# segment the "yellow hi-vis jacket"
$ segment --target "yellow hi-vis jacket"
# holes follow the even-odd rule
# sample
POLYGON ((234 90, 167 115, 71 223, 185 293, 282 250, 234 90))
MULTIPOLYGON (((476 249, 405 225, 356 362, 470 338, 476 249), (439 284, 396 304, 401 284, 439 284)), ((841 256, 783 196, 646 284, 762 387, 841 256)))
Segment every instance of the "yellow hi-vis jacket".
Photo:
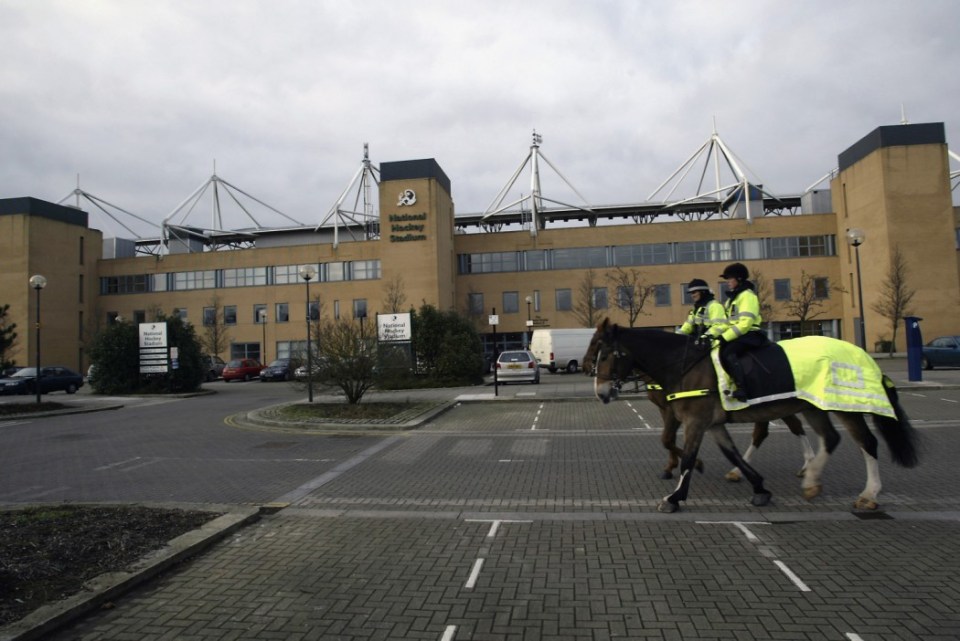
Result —
POLYGON ((710 333, 711 337, 721 337, 728 342, 735 340, 750 331, 759 331, 762 320, 760 310, 759 300, 756 294, 752 289, 745 287, 733 298, 727 300, 725 305, 727 320, 724 324, 719 323, 714 325, 710 333))
POLYGON ((717 300, 711 298, 705 305, 692 308, 686 320, 678 331, 683 334, 690 335, 697 337, 708 333, 712 327, 717 324, 725 327, 727 320, 727 315, 724 306, 717 300))

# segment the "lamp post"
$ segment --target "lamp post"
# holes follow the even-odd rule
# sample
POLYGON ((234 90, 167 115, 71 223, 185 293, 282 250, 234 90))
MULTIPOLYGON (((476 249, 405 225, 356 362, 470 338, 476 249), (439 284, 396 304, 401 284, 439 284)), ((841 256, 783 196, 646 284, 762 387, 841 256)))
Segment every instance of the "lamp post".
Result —
POLYGON ((863 297, 859 248, 865 241, 866 236, 864 231, 858 228, 852 228, 847 230, 846 235, 847 242, 854 247, 857 277, 858 302, 859 310, 859 319, 860 347, 866 351, 866 340, 863 301, 863 297))
POLYGON ((524 298, 527 306, 527 311, 526 330, 524 333, 524 345, 525 349, 529 348, 531 338, 533 337, 529 334, 532 332, 533 323, 531 315, 531 305, 533 301, 532 297, 528 295, 524 298))
POLYGON ((41 402, 41 380, 42 376, 41 361, 41 325, 40 320, 41 314, 40 307, 41 291, 46 285, 48 280, 43 276, 38 274, 32 276, 29 280, 29 284, 36 292, 36 359, 35 363, 36 371, 35 385, 36 395, 36 402, 39 406, 41 402))
POLYGON ((298 272, 300 277, 305 281, 306 287, 306 317, 307 339, 307 360, 306 367, 308 387, 308 402, 313 403, 313 391, 312 380, 313 374, 312 351, 312 345, 310 329, 310 306, 309 283, 316 275, 316 269, 311 265, 305 265, 300 267, 298 272))
POLYGON ((262 353, 261 355, 263 364, 267 365, 265 328, 267 315, 266 309, 261 309, 258 314, 258 319, 262 327, 262 353))

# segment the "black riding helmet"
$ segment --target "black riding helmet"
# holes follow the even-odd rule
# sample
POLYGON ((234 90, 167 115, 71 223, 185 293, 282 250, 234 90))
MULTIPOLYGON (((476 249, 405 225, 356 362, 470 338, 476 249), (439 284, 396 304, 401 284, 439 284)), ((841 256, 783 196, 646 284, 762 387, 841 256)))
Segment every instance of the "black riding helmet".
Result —
POLYGON ((747 267, 741 263, 732 263, 726 267, 720 277, 725 279, 732 278, 736 278, 740 280, 747 280, 749 277, 749 272, 747 267))
POLYGON ((688 283, 687 288, 687 292, 691 294, 697 291, 709 292, 710 290, 709 286, 704 280, 700 279, 693 279, 688 283))

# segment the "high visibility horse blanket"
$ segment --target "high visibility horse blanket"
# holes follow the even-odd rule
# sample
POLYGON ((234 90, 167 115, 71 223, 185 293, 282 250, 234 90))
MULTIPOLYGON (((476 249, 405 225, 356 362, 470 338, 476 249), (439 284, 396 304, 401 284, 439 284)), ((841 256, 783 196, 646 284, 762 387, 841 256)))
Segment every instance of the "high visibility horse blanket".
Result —
MULTIPOLYGON (((762 383, 753 385, 749 376, 746 384, 751 397, 747 402, 741 402, 732 397, 731 392, 736 386, 719 361, 719 348, 711 350, 711 356, 717 375, 722 406, 729 412, 764 403, 791 398, 800 398, 823 410, 868 413, 897 418, 884 387, 884 377, 878 365, 865 351, 846 341, 820 336, 809 336, 781 341, 770 347, 782 349, 793 377, 793 389, 771 389, 762 383)), ((757 377, 783 381, 784 377, 769 376, 760 371, 757 377)))

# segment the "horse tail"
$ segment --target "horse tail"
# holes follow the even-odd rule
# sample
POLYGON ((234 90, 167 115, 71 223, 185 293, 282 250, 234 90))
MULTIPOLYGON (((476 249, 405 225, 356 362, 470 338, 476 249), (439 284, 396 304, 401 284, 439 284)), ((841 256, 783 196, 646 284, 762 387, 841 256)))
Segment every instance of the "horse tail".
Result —
POLYGON ((891 379, 884 374, 883 384, 889 401, 895 412, 896 418, 873 415, 874 422, 878 430, 887 444, 894 462, 904 467, 913 467, 919 462, 918 447, 918 434, 910 423, 908 418, 898 399, 898 393, 891 379))

